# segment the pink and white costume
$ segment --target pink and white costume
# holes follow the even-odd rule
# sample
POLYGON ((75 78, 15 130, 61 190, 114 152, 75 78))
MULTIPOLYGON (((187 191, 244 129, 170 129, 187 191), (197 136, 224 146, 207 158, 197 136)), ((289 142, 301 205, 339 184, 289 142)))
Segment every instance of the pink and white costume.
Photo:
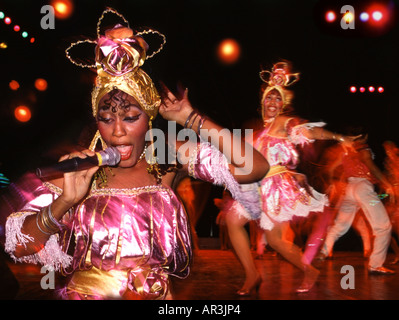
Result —
POLYGON ((299 156, 295 145, 313 142, 304 135, 305 131, 313 127, 317 127, 324 126, 324 123, 300 123, 298 118, 289 118, 286 123, 287 137, 281 137, 273 136, 268 133, 268 128, 263 129, 255 138, 254 146, 268 161, 270 165, 270 172, 261 180, 259 188, 262 208, 262 212, 259 217, 243 209, 241 205, 237 203, 232 208, 239 214, 250 220, 258 220, 261 228, 267 230, 273 229, 274 224, 292 220, 294 216, 306 217, 311 212, 320 212, 324 210, 324 206, 328 204, 328 200, 327 196, 316 191, 304 181, 299 183, 295 176, 299 174, 294 171, 299 162, 299 156))
MULTIPOLYGON (((34 240, 31 236, 22 232, 21 228, 26 217, 37 214, 41 208, 49 205, 62 193, 61 189, 49 183, 43 183, 36 178, 34 190, 23 190, 24 198, 28 200, 24 206, 9 216, 6 225, 6 242, 5 249, 17 262, 38 263, 45 265, 50 270, 56 270, 70 276, 66 289, 69 298, 110 299, 120 299, 126 291, 130 290, 141 299, 166 299, 169 289, 168 275, 184 278, 189 274, 192 253, 190 235, 186 214, 182 205, 175 194, 169 187, 158 185, 127 189, 97 188, 94 183, 87 197, 76 207, 64 216, 64 223, 68 226, 67 230, 50 236, 43 249, 33 255, 17 258, 13 254, 18 243, 23 244, 34 240), (72 244, 74 248, 72 256, 67 253, 72 244)), ((189 166, 191 176, 225 186, 239 199, 240 188, 228 169, 227 160, 221 152, 208 143, 200 143, 192 155, 189 166)))

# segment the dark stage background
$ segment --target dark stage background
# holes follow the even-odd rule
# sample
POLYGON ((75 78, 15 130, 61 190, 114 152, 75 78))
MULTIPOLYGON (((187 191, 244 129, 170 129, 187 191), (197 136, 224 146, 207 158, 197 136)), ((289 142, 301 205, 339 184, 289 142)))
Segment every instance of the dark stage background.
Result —
MULTIPOLYGON (((95 38, 98 18, 106 6, 113 7, 127 18, 132 28, 153 27, 167 36, 167 44, 162 52, 146 62, 143 68, 157 84, 160 79, 174 91, 178 82, 189 88, 189 95, 193 105, 228 128, 242 128, 258 115, 260 81, 259 72, 262 67, 270 68, 273 63, 281 59, 292 60, 295 71, 301 72, 301 80, 292 87, 296 94, 294 104, 297 114, 312 121, 326 121, 328 129, 339 132, 352 125, 364 125, 369 133, 369 142, 375 153, 377 163, 382 166, 385 155, 381 144, 387 139, 399 143, 397 76, 399 72, 399 28, 395 16, 399 5, 396 1, 381 2, 388 5, 392 14, 391 24, 377 33, 356 21, 355 30, 342 30, 338 22, 328 26, 324 19, 325 8, 332 8, 338 13, 343 4, 352 4, 357 15, 369 1, 317 1, 273 0, 220 1, 216 0, 186 1, 158 1, 154 0, 136 1, 94 1, 74 0, 74 14, 67 20, 56 20, 54 30, 42 30, 40 24, 43 15, 39 11, 48 1, 2 0, 0 9, 37 39, 32 45, 0 20, 0 42, 8 42, 8 48, 0 50, 1 71, 0 82, 0 134, 2 145, 0 153, 0 171, 13 181, 23 173, 47 162, 54 162, 73 145, 82 141, 91 117, 90 94, 95 73, 71 64, 63 52, 71 42, 88 37, 95 38), (241 44, 241 57, 235 64, 227 65, 220 63, 215 53, 217 44, 225 38, 234 38, 241 44), (20 104, 30 105, 33 118, 27 123, 18 123, 13 116, 14 108, 20 104), (350 85, 384 86, 384 93, 349 93, 350 85), (41 93, 34 88, 34 80, 39 77, 48 80, 48 89, 41 93), (17 91, 9 90, 10 80, 17 80, 21 85, 17 91)), ((157 37, 152 37, 150 43, 156 43, 157 37)), ((309 164, 316 159, 305 159, 309 164)))

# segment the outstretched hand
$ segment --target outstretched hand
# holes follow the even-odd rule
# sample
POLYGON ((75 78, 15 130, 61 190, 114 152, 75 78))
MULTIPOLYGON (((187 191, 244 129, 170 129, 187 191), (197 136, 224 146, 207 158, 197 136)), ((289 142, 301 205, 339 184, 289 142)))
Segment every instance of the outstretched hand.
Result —
POLYGON ((169 121, 176 121, 178 124, 183 125, 187 118, 193 110, 193 108, 188 98, 188 88, 185 89, 183 95, 180 99, 174 94, 163 84, 162 85, 163 89, 162 100, 159 110, 160 115, 165 119, 169 121))

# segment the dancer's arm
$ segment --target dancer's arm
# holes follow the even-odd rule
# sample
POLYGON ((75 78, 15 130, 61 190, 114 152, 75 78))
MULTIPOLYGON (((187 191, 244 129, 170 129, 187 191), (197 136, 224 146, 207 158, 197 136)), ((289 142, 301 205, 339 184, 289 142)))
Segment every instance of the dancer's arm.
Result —
POLYGON ((382 172, 373 161, 372 155, 369 149, 363 149, 359 151, 362 161, 369 169, 372 174, 377 178, 379 182, 381 187, 385 190, 387 194, 389 194, 390 198, 389 199, 391 203, 395 202, 394 190, 393 187, 389 181, 382 172))
MULTIPOLYGON (((269 165, 267 161, 263 156, 241 137, 233 135, 229 130, 218 125, 212 120, 201 115, 193 109, 188 98, 188 92, 186 88, 183 98, 179 99, 168 89, 164 88, 165 92, 165 96, 162 104, 159 110, 160 114, 167 120, 171 121, 175 121, 182 126, 192 128, 195 132, 199 133, 201 138, 214 146, 225 155, 229 164, 229 169, 236 180, 240 183, 251 183, 262 179, 267 173, 269 169, 269 165)), ((187 159, 191 156, 188 152, 178 154, 183 158, 183 163, 188 163, 187 159)), ((189 147, 185 151, 189 151, 189 147)))

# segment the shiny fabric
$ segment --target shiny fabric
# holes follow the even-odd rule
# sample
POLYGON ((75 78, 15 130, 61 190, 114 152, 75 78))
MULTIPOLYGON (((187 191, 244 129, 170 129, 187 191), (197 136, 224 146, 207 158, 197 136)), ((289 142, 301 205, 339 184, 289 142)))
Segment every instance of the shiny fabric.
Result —
MULTIPOLYGON (((62 222, 68 226, 67 230, 59 234, 52 235, 43 249, 33 255, 18 258, 13 255, 17 244, 25 245, 34 239, 21 231, 26 216, 38 213, 42 207, 49 205, 62 193, 61 189, 49 183, 43 183, 36 177, 28 176, 23 181, 34 181, 23 188, 23 205, 14 206, 14 213, 8 217, 6 225, 6 250, 15 261, 44 264, 53 270, 60 271, 71 279, 65 290, 65 297, 83 299, 122 299, 127 296, 142 299, 166 299, 170 297, 169 276, 185 278, 189 273, 192 254, 190 234, 186 215, 183 206, 171 189, 165 186, 156 185, 127 189, 97 188, 94 183, 88 195, 78 206, 65 215, 62 222), (66 253, 73 252, 73 258, 66 253)), ((226 187, 230 192, 249 206, 256 204, 259 208, 259 196, 252 198, 250 190, 242 189, 229 171, 226 158, 217 149, 207 142, 201 142, 190 157, 189 174, 199 179, 226 187)))
MULTIPOLYGON (((288 133, 288 137, 281 137, 273 136, 268 134, 268 129, 264 129, 257 137, 254 147, 263 154, 270 164, 272 174, 267 175, 261 182, 261 191, 262 207, 263 211, 259 222, 261 227, 267 230, 271 230, 275 223, 292 220, 294 216, 306 217, 311 211, 323 211, 324 207, 328 201, 326 196, 316 191, 308 184, 304 175, 294 172, 299 162, 299 154, 293 141, 303 144, 305 137, 300 133, 307 129, 303 124, 299 124, 295 118, 287 120, 286 128, 288 133)), ((313 126, 310 123, 305 126, 313 126)))
POLYGON ((148 46, 142 37, 134 37, 133 30, 117 24, 114 28, 106 31, 104 36, 100 37, 97 41, 96 52, 96 62, 101 65, 101 68, 106 72, 113 76, 120 76, 137 68, 143 65, 146 57, 146 52, 148 46))
POLYGON ((76 209, 70 217, 64 216, 64 221, 70 228, 61 234, 52 235, 44 248, 34 255, 18 258, 13 256, 16 243, 20 243, 20 239, 25 237, 25 242, 34 240, 28 235, 24 235, 20 230, 25 217, 38 212, 41 207, 48 205, 63 191, 48 182, 38 186, 35 190, 31 190, 32 198, 20 211, 13 214, 7 219, 6 249, 16 261, 58 266, 55 270, 61 270, 64 275, 72 274, 72 286, 67 288, 67 292, 81 289, 83 284, 85 290, 76 293, 105 298, 122 298, 128 288, 135 292, 140 299, 152 299, 163 298, 168 294, 169 274, 184 279, 189 273, 192 253, 191 248, 191 240, 184 208, 171 189, 160 185, 128 189, 98 189, 94 186, 89 195, 76 209), (119 274, 115 281, 107 281, 108 277, 90 277, 91 281, 79 283, 80 277, 74 278, 74 272, 93 272, 92 268, 107 272, 119 274), (71 235, 74 234, 75 240, 73 258, 65 254, 73 243, 71 235), (122 280, 120 274, 125 275, 122 280))

